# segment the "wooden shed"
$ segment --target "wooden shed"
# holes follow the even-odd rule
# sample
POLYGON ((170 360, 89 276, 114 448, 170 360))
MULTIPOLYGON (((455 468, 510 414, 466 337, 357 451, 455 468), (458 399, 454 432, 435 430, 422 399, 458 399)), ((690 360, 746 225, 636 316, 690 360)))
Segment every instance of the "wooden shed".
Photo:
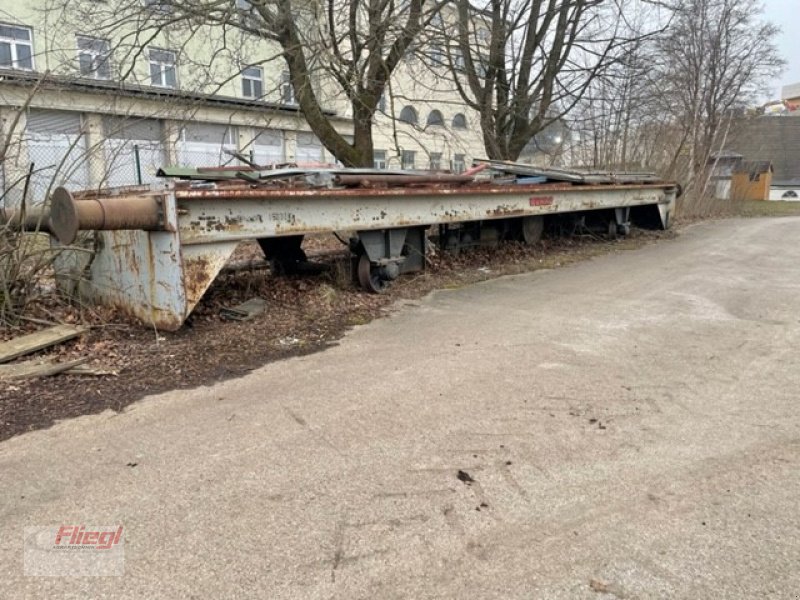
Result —
POLYGON ((773 167, 771 161, 743 161, 736 165, 733 171, 731 181, 731 198, 735 200, 768 200, 772 181, 773 167))

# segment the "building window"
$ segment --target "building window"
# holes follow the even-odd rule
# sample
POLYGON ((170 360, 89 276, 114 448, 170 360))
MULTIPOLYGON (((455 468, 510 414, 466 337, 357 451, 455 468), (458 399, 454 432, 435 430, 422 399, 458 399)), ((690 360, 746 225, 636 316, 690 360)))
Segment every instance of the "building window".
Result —
POLYGON ((440 65, 444 62, 443 57, 442 47, 437 44, 433 44, 428 53, 429 59, 432 65, 440 65))
POLYGON ((466 170, 465 159, 465 154, 455 154, 452 163, 452 171, 455 173, 461 173, 466 170))
POLYGON ((246 98, 251 98, 255 99, 263 97, 263 71, 261 67, 247 67, 242 70, 242 95, 246 98))
POLYGON ((463 72, 465 69, 465 61, 463 51, 459 48, 455 48, 452 53, 453 59, 453 66, 456 71, 463 72))
POLYGON ((80 75, 84 77, 101 80, 107 80, 111 79, 111 51, 110 42, 106 40, 78 35, 77 40, 80 75))
POLYGON ((149 62, 151 85, 159 87, 172 88, 177 88, 176 54, 171 51, 155 49, 149 49, 149 62))
POLYGON ((488 74, 488 64, 489 58, 486 56, 478 56, 476 61, 473 62, 476 74, 480 79, 485 79, 488 74))
POLYGON ((380 112, 385 113, 386 111, 386 100, 385 93, 382 93, 379 99, 377 106, 377 110, 380 112))
POLYGON ((401 163, 402 169, 414 169, 415 165, 415 151, 403 150, 401 158, 401 163))
POLYGON ((374 169, 386 169, 386 150, 374 150, 373 155, 374 169))
POLYGON ((427 126, 444 126, 444 121, 442 113, 438 110, 432 110, 429 114, 427 120, 427 126))
POLYGON ((417 111, 411 106, 405 106, 401 111, 399 117, 400 121, 410 124, 414 125, 418 125, 418 118, 417 111))
POLYGON ((297 104, 294 88, 291 82, 290 73, 287 71, 283 71, 281 77, 281 86, 280 90, 281 94, 281 102, 285 104, 297 104))
POLYGON ((430 163, 429 170, 441 170, 441 164, 442 152, 431 152, 430 155, 430 163))
POLYGON ((409 44, 405 50, 404 57, 405 61, 409 64, 414 64, 416 61, 416 48, 413 44, 409 44))
POLYGON ((0 24, 0 67, 29 70, 33 70, 32 43, 32 34, 30 28, 0 24))
POLYGON ((157 12, 166 13, 170 13, 173 11, 173 7, 171 4, 171 0, 144 0, 145 7, 149 9, 157 12))
POLYGON ((453 128, 460 129, 467 129, 467 124, 466 120, 465 115, 461 113, 457 113, 453 118, 452 123, 453 128))

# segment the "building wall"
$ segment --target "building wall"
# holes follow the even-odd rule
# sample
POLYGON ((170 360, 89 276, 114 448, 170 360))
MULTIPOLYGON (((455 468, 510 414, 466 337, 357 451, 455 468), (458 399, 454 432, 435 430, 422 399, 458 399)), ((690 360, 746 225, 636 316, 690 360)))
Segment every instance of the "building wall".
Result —
MULTIPOLYGON (((178 25, 162 29, 144 44, 130 27, 113 29, 113 37, 106 36, 110 23, 122 22, 125 11, 140 11, 144 0, 123 2, 80 0, 69 3, 66 11, 55 10, 53 0, 34 0, 5 7, 0 23, 30 29, 33 69, 14 68, 32 74, 51 74, 63 83, 45 83, 39 87, 9 78, 0 79, 0 123, 9 143, 5 149, 2 173, 7 191, 6 202, 14 202, 22 193, 21 181, 34 161, 37 183, 31 193, 35 201, 47 193, 46 179, 75 186, 134 183, 151 180, 159 158, 166 164, 236 164, 223 150, 235 150, 264 163, 304 161, 333 163, 335 158, 321 146, 285 91, 284 64, 277 45, 230 28, 203 28, 190 32, 178 25), (87 43, 82 36, 106 40, 111 51, 109 78, 81 75, 79 45, 87 43), (175 87, 155 85, 150 73, 150 49, 173 51, 175 59, 175 87), (246 98, 245 67, 255 64, 261 65, 261 93, 257 100, 246 98), (141 168, 135 168, 137 154, 141 168)), ((462 169, 484 154, 477 115, 462 103, 445 68, 434 65, 424 47, 399 66, 389 86, 384 110, 375 115, 374 144, 381 167, 462 169), (404 107, 412 107, 418 116, 416 124, 397 120, 404 107)), ((335 112, 332 123, 343 136, 352 135, 349 103, 327 82, 321 79, 315 89, 328 109, 335 112)))
POLYGON ((781 95, 785 106, 790 110, 793 111, 800 109, 800 81, 799 83, 791 84, 783 87, 781 95))
POLYGON ((756 175, 757 179, 753 180, 749 173, 734 173, 732 177, 731 186, 731 197, 735 200, 769 200, 770 196, 770 188, 772 180, 772 173, 768 171, 756 175))

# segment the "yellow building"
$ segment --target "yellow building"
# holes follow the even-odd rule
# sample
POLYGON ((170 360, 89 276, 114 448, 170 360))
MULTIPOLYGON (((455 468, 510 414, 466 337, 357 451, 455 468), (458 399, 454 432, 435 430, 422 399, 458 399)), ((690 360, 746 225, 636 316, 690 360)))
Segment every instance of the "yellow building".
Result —
POLYGON ((773 171, 773 165, 768 161, 739 162, 733 170, 731 181, 731 199, 736 200, 769 200, 773 171))

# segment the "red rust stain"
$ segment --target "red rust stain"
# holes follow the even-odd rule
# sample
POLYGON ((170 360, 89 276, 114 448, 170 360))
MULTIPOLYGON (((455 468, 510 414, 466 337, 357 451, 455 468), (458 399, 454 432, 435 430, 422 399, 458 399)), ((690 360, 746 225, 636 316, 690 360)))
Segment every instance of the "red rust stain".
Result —
POLYGON ((213 272, 208 258, 201 256, 200 257, 189 259, 184 262, 184 285, 187 302, 190 305, 199 300, 206 290, 213 276, 213 272))
POLYGON ((516 216, 524 214, 525 210, 512 208, 508 206, 498 206, 497 208, 488 210, 487 209, 486 214, 492 216, 497 217, 512 216, 516 216))

